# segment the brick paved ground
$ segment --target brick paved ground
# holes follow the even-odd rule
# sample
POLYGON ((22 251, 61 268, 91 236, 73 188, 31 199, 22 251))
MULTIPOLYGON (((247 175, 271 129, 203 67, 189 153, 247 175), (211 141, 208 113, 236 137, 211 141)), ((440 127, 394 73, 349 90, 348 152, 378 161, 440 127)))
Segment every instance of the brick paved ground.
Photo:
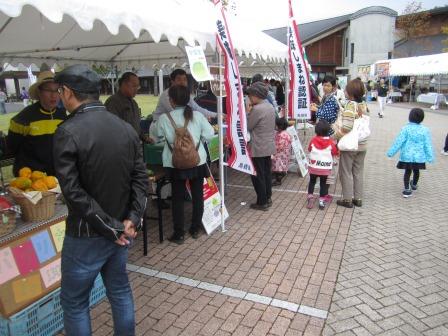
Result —
POLYGON ((394 167, 398 159, 389 160, 384 158, 384 153, 407 118, 408 110, 389 108, 385 119, 373 118, 375 131, 367 157, 365 206, 354 214, 339 275, 338 281, 324 335, 448 335, 448 256, 447 252, 448 232, 448 211, 446 204, 448 177, 447 172, 448 158, 440 155, 441 146, 448 131, 448 115, 427 113, 424 122, 432 130, 437 162, 421 175, 421 182, 418 189, 410 199, 403 199, 400 194, 402 190, 402 172, 394 167))
MULTIPOLYGON (((407 111, 402 108, 390 108, 388 116, 381 121, 373 117, 374 132, 367 159, 365 207, 355 211, 330 205, 325 211, 305 209, 306 181, 293 175, 273 194, 274 207, 266 213, 250 210, 248 205, 255 197, 248 176, 231 172, 227 205, 230 215, 227 233, 216 232, 208 238, 204 233, 197 241, 188 238, 181 247, 165 241, 159 245, 155 223, 151 222, 149 255, 143 258, 140 237, 131 251, 129 263, 135 266, 129 273, 134 292, 138 335, 322 335, 377 335, 448 335, 448 257, 445 243, 447 239, 448 211, 444 208, 446 193, 448 159, 437 155, 437 163, 422 175, 422 182, 414 197, 407 200, 401 198, 401 172, 394 168, 395 160, 385 159, 384 152, 407 117, 407 111), (260 303, 238 297, 238 292, 224 292, 221 287, 262 295, 260 303), (201 280, 218 286, 209 285, 196 287, 201 280), (300 312, 293 312, 295 304, 300 312), (154 276, 155 271, 165 272, 154 276), (328 318, 323 314, 330 310, 328 318)), ((94 335, 109 335, 113 331, 109 305, 106 300, 92 310, 94 335)), ((425 123, 432 128, 436 144, 441 144, 445 133, 447 116, 428 113, 425 123)), ((164 212, 166 223, 171 223, 169 210, 164 212)), ((166 237, 171 233, 170 225, 165 226, 166 237)), ((338 186, 330 192, 340 194, 338 186)))

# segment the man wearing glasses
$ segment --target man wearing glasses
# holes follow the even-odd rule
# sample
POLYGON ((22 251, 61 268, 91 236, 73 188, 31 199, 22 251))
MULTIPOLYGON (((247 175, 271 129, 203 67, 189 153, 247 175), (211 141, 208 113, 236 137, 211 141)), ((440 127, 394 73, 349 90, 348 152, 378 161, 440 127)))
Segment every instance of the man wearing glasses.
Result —
POLYGON ((58 128, 55 135, 54 154, 56 172, 68 210, 66 222, 66 233, 63 244, 61 262, 61 304, 64 314, 65 336, 92 335, 89 311, 89 294, 98 274, 101 273, 111 307, 114 324, 114 335, 127 336, 135 335, 135 323, 133 297, 126 270, 128 247, 140 228, 146 205, 146 194, 148 178, 142 158, 142 149, 137 135, 132 126, 108 112, 99 100, 100 77, 86 65, 72 65, 56 75, 55 80, 59 85, 60 98, 71 115, 58 128))
POLYGON ((53 136, 59 124, 66 119, 66 110, 62 107, 58 107, 59 100, 58 89, 58 85, 54 81, 54 73, 50 71, 43 71, 39 75, 36 83, 31 86, 29 90, 30 97, 37 102, 24 108, 21 112, 11 119, 8 134, 8 151, 15 156, 15 160, 13 168, 14 175, 18 176, 18 171, 23 167, 28 167, 34 170, 42 171, 50 175, 54 175, 53 156, 53 136))

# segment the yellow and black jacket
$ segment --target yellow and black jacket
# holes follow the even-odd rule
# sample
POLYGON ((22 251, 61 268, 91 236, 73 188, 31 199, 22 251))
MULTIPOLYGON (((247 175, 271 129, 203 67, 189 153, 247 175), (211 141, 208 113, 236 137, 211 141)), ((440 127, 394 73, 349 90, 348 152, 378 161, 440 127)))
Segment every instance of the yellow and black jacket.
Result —
POLYGON ((25 108, 10 121, 10 125, 8 133, 8 149, 9 153, 15 156, 15 160, 13 170, 16 177, 19 169, 26 166, 33 170, 37 170, 45 172, 49 175, 54 175, 53 156, 53 136, 59 124, 66 119, 67 115, 64 109, 58 108, 52 111, 47 111, 41 107, 40 103, 37 102, 25 108))

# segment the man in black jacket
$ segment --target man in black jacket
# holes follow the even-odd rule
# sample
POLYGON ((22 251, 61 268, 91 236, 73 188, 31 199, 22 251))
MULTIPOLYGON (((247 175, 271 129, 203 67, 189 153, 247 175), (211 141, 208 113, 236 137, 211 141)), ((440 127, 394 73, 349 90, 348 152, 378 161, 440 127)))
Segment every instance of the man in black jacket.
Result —
POLYGON ((58 128, 54 140, 54 165, 68 209, 68 216, 66 220, 66 234, 62 251, 61 268, 62 272, 61 297, 66 335, 91 335, 89 311, 89 294, 95 279, 100 272, 107 290, 107 294, 111 305, 116 335, 135 335, 134 308, 131 290, 126 271, 128 246, 141 225, 143 215, 146 205, 147 177, 138 136, 132 126, 106 110, 99 101, 100 77, 85 65, 74 65, 65 69, 55 76, 55 82, 59 84, 59 95, 70 115, 58 128))

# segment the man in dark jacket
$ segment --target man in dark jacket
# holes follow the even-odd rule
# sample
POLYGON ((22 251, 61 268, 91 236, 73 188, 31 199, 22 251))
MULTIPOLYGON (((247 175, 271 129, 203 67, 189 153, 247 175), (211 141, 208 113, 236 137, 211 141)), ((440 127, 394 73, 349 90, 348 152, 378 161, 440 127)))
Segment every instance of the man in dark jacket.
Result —
MULTIPOLYGON (((132 72, 125 72, 118 81, 119 85, 118 92, 108 98, 105 102, 105 106, 108 111, 116 115, 131 125, 135 130, 141 139, 143 140, 143 133, 140 127, 141 111, 137 103, 134 98, 140 88, 140 84, 138 76, 132 72)), ((146 129, 146 133, 150 132, 146 129)))
POLYGON ((59 85, 59 95, 70 115, 58 128, 54 140, 54 160, 56 173, 68 208, 68 216, 66 220, 66 234, 62 251, 61 269, 62 273, 61 294, 61 303, 64 313, 64 323, 66 335, 91 335, 89 311, 89 293, 96 277, 101 272, 111 305, 116 335, 135 335, 134 308, 131 290, 125 268, 130 240, 134 238, 141 224, 146 204, 147 179, 145 167, 142 160, 141 146, 136 132, 130 125, 106 110, 99 101, 100 77, 85 65, 73 65, 56 75, 55 80, 59 85))

